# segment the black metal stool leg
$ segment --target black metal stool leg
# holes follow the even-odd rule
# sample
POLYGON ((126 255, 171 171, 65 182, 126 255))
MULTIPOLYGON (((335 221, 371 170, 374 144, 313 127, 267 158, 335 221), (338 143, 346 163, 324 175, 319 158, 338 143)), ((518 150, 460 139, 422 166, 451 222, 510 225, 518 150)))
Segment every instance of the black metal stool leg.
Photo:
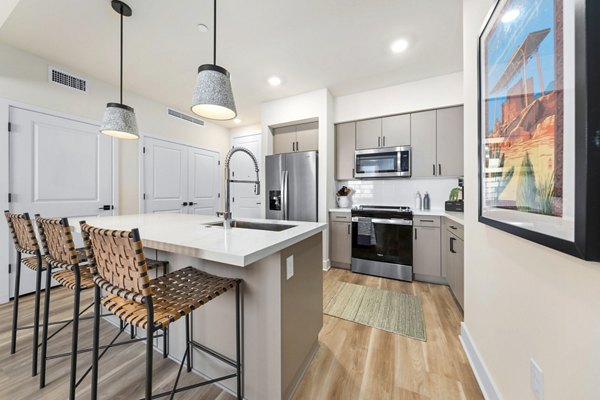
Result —
POLYGON ((163 328, 163 359, 166 359, 168 355, 168 328, 164 327, 166 328, 163 328))
POLYGON ((80 296, 80 274, 79 267, 73 269, 75 276, 74 300, 73 309, 72 346, 70 380, 70 388, 69 399, 74 400, 75 398, 77 368, 78 331, 79 325, 80 296))
POLYGON ((14 292, 13 315, 12 325, 11 344, 11 354, 14 354, 16 351, 16 339, 18 320, 18 315, 20 283, 21 261, 21 253, 17 251, 16 260, 16 267, 15 285, 14 292))
POLYGON ((98 367, 99 339, 100 317, 100 289, 98 285, 94 285, 94 316, 93 339, 92 362, 91 390, 91 400, 97 400, 98 373, 98 367))
POLYGON ((240 296, 240 284, 239 280, 236 284, 236 362, 237 384, 237 399, 242 400, 243 398, 242 388, 241 365, 241 329, 240 296))
POLYGON ((39 251, 36 252, 37 262, 36 280, 35 299, 33 329, 33 344, 32 367, 32 376, 36 376, 38 368, 38 355, 39 333, 39 325, 40 303, 41 282, 42 278, 42 257, 39 251))
POLYGON ((49 320, 50 294, 51 296, 51 268, 49 265, 46 271, 44 315, 42 333, 41 361, 40 370, 40 388, 45 387, 46 367, 47 357, 48 326, 49 320))
POLYGON ((189 354, 188 353, 187 362, 187 372, 191 372, 192 368, 191 360, 192 358, 192 346, 190 338, 190 316, 189 314, 185 316, 186 329, 186 349, 189 354))
POLYGON ((152 383, 153 361, 153 345, 154 323, 154 314, 152 300, 150 296, 147 296, 147 325, 146 329, 147 333, 146 340, 146 371, 145 400, 152 400, 152 383))

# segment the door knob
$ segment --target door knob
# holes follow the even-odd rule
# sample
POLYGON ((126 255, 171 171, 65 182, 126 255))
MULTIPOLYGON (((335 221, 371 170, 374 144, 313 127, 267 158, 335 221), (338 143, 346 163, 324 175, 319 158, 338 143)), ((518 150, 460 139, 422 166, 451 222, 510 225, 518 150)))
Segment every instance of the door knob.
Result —
POLYGON ((184 202, 183 201, 182 206, 188 206, 188 202, 184 202))
POLYGON ((198 203, 190 202, 187 204, 190 206, 196 205, 198 203))

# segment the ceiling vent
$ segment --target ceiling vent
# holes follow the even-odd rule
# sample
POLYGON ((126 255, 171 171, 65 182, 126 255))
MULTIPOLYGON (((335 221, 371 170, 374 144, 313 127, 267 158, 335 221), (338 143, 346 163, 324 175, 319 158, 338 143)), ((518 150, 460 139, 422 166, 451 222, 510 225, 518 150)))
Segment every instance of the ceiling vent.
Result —
POLYGON ((48 66, 48 78, 49 82, 68 87, 74 90, 81 92, 88 93, 88 83, 85 79, 75 76, 74 75, 58 69, 52 66, 48 66))
POLYGON ((198 125, 204 127, 205 123, 203 120, 193 117, 170 108, 167 108, 167 114, 173 117, 174 117, 193 123, 198 125))

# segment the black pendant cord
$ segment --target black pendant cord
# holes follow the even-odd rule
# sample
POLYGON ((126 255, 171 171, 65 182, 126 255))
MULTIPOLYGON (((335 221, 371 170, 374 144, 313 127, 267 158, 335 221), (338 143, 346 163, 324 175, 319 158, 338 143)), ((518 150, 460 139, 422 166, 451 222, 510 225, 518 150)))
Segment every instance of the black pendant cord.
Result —
POLYGON ((121 9, 120 22, 120 103, 123 104, 123 9, 121 9))
POLYGON ((213 25, 214 29, 213 36, 213 64, 216 65, 216 50, 217 46, 216 46, 217 26, 217 0, 214 0, 214 20, 213 25))

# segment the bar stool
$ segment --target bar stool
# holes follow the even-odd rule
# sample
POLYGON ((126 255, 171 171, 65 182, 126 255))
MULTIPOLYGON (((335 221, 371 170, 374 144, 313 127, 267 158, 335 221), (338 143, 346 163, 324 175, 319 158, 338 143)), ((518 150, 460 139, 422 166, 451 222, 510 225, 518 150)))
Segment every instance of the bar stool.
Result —
POLYGON ((81 228, 95 284, 94 301, 93 365, 91 391, 93 400, 97 399, 98 379, 98 351, 100 314, 100 304, 121 320, 146 330, 146 366, 145 399, 148 400, 169 395, 172 399, 175 393, 232 378, 237 378, 237 398, 242 400, 241 329, 240 279, 232 279, 215 276, 190 267, 168 273, 161 277, 151 280, 148 275, 142 242, 138 230, 126 231, 109 230, 93 227, 82 221, 81 228), (193 311, 234 287, 236 291, 236 361, 194 341, 191 337, 190 315, 193 311), (153 362, 152 357, 154 333, 182 317, 186 319, 186 348, 172 391, 152 395, 152 374, 153 362), (183 365, 187 364, 187 372, 191 371, 192 351, 193 347, 200 350, 236 369, 234 373, 181 388, 177 388, 183 365), (101 299, 101 290, 109 294, 101 299))
POLYGON ((42 272, 46 270, 47 264, 41 253, 32 222, 28 213, 20 214, 16 214, 6 211, 4 212, 14 244, 16 252, 16 260, 15 267, 16 271, 14 293, 13 313, 11 339, 11 354, 16 353, 17 330, 28 329, 33 329, 32 377, 37 375, 38 357, 39 331, 40 293, 41 288, 42 272), (21 263, 32 270, 36 272, 35 301, 33 319, 33 325, 20 327, 18 325, 19 297, 20 293, 21 263), (23 254, 34 255, 30 257, 22 257, 23 254))
POLYGON ((80 292, 94 287, 90 268, 81 264, 87 261, 77 252, 73 239, 72 232, 67 219, 45 218, 36 215, 36 221, 49 271, 46 276, 46 292, 44 308, 40 377, 40 388, 45 387, 48 334, 51 280, 52 277, 61 285, 72 290, 74 294, 73 300, 72 334, 71 352, 61 356, 71 356, 70 385, 69 399, 75 399, 77 358, 80 310, 80 292))

